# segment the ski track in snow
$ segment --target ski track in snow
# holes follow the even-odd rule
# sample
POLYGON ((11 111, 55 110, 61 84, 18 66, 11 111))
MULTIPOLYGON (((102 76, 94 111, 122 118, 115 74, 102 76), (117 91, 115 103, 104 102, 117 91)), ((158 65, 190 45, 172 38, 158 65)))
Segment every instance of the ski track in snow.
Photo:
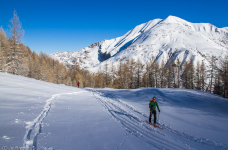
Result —
MULTIPOLYGON (((120 122, 125 130, 145 142, 159 149, 173 150, 174 149, 180 150, 193 149, 197 149, 197 144, 202 146, 206 146, 211 149, 228 149, 228 145, 225 143, 212 141, 212 140, 202 138, 195 136, 190 135, 186 133, 173 129, 169 126, 162 123, 158 124, 163 128, 163 130, 157 129, 159 128, 154 128, 150 125, 140 118, 144 118, 148 119, 149 117, 148 115, 136 109, 132 106, 116 98, 115 95, 110 92, 106 91, 96 91, 91 89, 87 89, 92 93, 96 99, 100 101, 103 106, 110 114, 114 119, 120 122), (177 136, 182 137, 176 139, 177 136), (138 114, 140 117, 139 119, 138 114)), ((129 137, 126 133, 126 137, 123 142, 129 137)), ((124 143, 122 143, 116 148, 118 148, 124 143)), ((164 96, 162 92, 161 94, 164 96)))
POLYGON ((37 150, 37 140, 38 136, 41 132, 42 126, 42 122, 44 119, 48 114, 51 108, 53 100, 54 100, 58 97, 62 96, 63 95, 69 95, 83 93, 81 92, 71 92, 73 93, 68 93, 56 94, 52 95, 52 97, 50 99, 46 100, 46 103, 42 111, 38 116, 38 117, 33 120, 34 121, 26 122, 27 126, 26 127, 26 132, 24 137, 23 146, 27 150, 37 150))
MULTIPOLYGON (((115 148, 119 149, 124 142, 129 138, 129 134, 133 135, 143 141, 159 149, 173 150, 174 149, 179 150, 196 149, 197 146, 193 147, 185 141, 190 141, 190 143, 194 143, 201 144, 208 146, 212 149, 228 149, 228 145, 225 143, 212 141, 212 140, 202 138, 190 135, 186 133, 173 129, 169 126, 162 123, 158 124, 164 129, 162 130, 153 127, 144 121, 150 117, 143 112, 138 110, 132 106, 123 101, 119 100, 115 95, 110 92, 106 91, 98 91, 91 89, 85 90, 91 92, 93 95, 102 105, 109 113, 111 117, 121 123, 122 127, 127 131, 126 136, 122 142, 115 148), (177 136, 181 137, 181 139, 186 139, 179 141, 180 138, 176 139, 177 136)), ((83 93, 81 92, 77 92, 57 94, 52 95, 52 97, 46 100, 46 103, 41 113, 33 121, 27 122, 26 131, 24 138, 23 145, 27 150, 37 150, 37 139, 39 134, 41 133, 42 123, 44 119, 48 114, 51 109, 53 100, 63 95, 69 95, 83 93)), ((166 99, 166 96, 160 91, 155 91, 158 93, 166 99)))

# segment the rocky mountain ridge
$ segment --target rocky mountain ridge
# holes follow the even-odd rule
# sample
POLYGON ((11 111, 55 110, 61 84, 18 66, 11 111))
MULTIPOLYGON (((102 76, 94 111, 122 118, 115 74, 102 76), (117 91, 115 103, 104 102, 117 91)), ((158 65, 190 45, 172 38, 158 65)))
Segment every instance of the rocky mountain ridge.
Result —
POLYGON ((217 58, 218 64, 222 57, 228 54, 228 27, 219 28, 209 23, 192 23, 174 16, 170 16, 165 19, 155 19, 137 26, 122 36, 114 39, 101 41, 93 44, 78 51, 72 52, 57 52, 50 55, 51 58, 57 59, 62 63, 69 65, 80 65, 81 68, 86 68, 92 71, 96 71, 104 66, 105 62, 109 65, 113 64, 117 66, 119 60, 125 61, 129 58, 138 59, 144 64, 150 61, 153 56, 160 65, 162 61, 166 64, 171 63, 176 63, 178 58, 182 63, 192 60, 194 64, 203 61, 209 67, 209 58, 213 55, 217 58))

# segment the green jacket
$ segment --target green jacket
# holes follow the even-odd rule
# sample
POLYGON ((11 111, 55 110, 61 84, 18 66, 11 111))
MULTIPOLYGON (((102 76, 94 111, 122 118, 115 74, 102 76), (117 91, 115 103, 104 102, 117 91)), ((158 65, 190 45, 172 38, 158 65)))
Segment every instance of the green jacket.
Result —
POLYGON ((155 101, 156 102, 151 101, 149 104, 150 111, 154 111, 156 109, 156 105, 159 111, 159 107, 157 102, 155 101))

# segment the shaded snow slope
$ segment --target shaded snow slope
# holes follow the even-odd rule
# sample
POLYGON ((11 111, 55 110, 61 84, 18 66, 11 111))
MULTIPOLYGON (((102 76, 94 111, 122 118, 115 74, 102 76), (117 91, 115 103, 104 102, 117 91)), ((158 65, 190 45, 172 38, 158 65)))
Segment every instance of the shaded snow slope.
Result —
POLYGON ((209 150, 220 149, 228 149, 228 138, 227 134, 228 130, 227 126, 228 122, 228 101, 219 96, 195 90, 143 88, 131 90, 101 89, 82 89, 53 84, 9 74, 0 73, 0 116, 0 146, 14 147, 19 146, 28 149, 60 149, 74 150, 79 149, 164 149, 172 150, 177 149, 181 150, 186 149, 205 149, 209 150), (149 110, 148 106, 150 99, 155 96, 162 112, 158 116, 158 121, 163 130, 153 127, 145 122, 148 118, 149 114, 149 110))
POLYGON ((220 58, 228 54, 227 36, 228 32, 227 28, 220 28, 208 23, 191 23, 175 16, 170 16, 165 19, 155 19, 137 26, 122 36, 114 39, 102 41, 91 45, 78 51, 72 52, 63 52, 61 53, 57 52, 50 55, 52 58, 60 60, 60 62, 70 65, 79 65, 83 68, 87 68, 95 71, 104 65, 105 59, 110 66, 112 62, 116 65, 118 60, 124 61, 128 58, 140 59, 144 64, 150 61, 153 56, 158 62, 171 63, 177 61, 177 58, 183 63, 192 59, 195 64, 198 62, 204 61, 208 67, 209 65, 209 57, 213 55, 220 60, 220 58))

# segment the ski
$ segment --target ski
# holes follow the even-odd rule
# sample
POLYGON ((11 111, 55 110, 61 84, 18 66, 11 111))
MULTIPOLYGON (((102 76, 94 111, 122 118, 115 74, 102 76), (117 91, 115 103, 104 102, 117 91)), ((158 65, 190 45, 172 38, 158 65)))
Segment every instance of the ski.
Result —
POLYGON ((146 122, 156 128, 158 128, 162 130, 163 128, 157 125, 152 124, 154 123, 148 123, 150 122, 146 120, 146 122))

